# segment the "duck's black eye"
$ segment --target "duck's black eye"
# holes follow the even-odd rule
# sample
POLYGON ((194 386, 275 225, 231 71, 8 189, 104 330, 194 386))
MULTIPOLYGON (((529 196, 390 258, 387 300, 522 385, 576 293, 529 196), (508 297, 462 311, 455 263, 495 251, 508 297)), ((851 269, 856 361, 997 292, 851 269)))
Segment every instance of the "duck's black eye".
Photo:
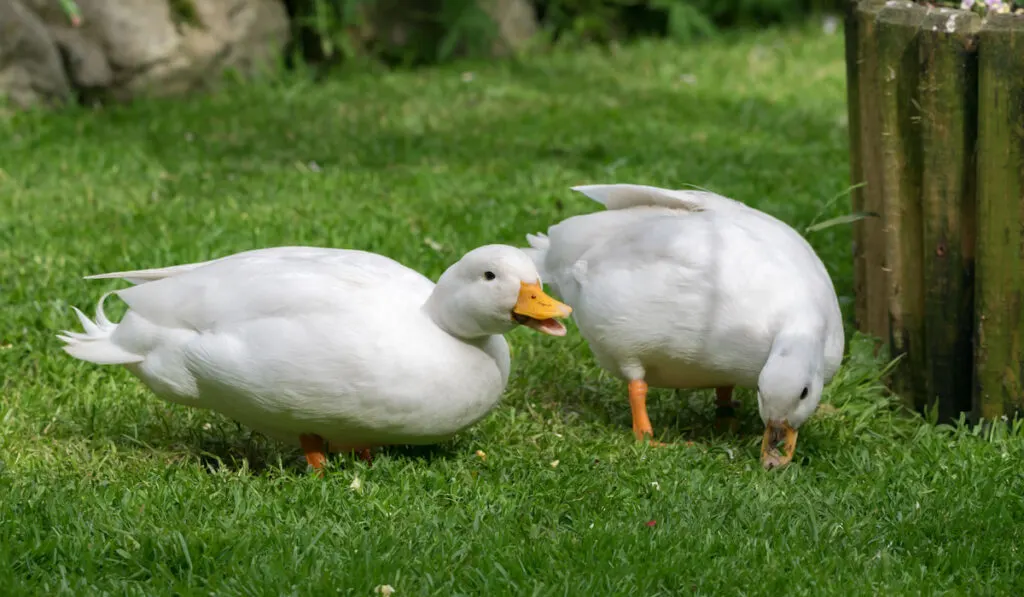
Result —
POLYGON ((496 276, 495 275, 494 273, 490 271, 486 271, 484 274, 484 278, 487 280, 494 280, 496 276))
POLYGON ((800 399, 802 400, 806 398, 807 396, 809 391, 807 387, 804 387, 800 395, 800 399))

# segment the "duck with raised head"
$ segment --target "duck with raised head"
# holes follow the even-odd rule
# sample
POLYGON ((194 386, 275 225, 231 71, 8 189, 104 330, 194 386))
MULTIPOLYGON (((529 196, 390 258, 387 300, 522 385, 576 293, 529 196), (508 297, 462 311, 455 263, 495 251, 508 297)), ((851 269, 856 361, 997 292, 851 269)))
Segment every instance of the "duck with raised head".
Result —
POLYGON ((59 336, 67 353, 86 362, 123 365, 159 397, 174 403, 215 410, 272 438, 301 446, 311 467, 322 470, 328 445, 334 451, 356 451, 369 461, 371 448, 390 444, 427 444, 442 441, 482 419, 498 404, 510 376, 510 351, 503 335, 519 325, 559 337, 567 331, 557 319, 567 317, 572 309, 544 294, 535 264, 520 249, 502 245, 487 245, 470 251, 441 275, 437 283, 388 257, 356 250, 304 247, 276 247, 243 252, 207 262, 89 276, 93 279, 120 278, 137 285, 114 292, 130 307, 119 323, 110 322, 102 309, 106 293, 98 302, 95 322, 75 308, 85 332, 65 332, 59 336))

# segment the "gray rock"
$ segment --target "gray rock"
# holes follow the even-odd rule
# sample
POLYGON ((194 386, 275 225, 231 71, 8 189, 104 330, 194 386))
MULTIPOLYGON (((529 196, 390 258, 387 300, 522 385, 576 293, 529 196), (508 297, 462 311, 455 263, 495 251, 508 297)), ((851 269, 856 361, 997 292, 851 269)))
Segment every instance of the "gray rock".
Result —
POLYGON ((81 29, 68 27, 52 26, 48 29, 64 57, 64 62, 67 73, 75 87, 84 90, 102 89, 111 86, 114 82, 114 74, 103 49, 96 39, 88 37, 81 29))
POLYGON ((0 0, 0 92, 20 99, 19 103, 34 103, 46 94, 67 96, 72 86, 125 101, 143 95, 168 96, 217 85, 226 70, 233 69, 248 74, 279 58, 288 40, 289 24, 285 8, 279 0, 174 0, 95 0, 76 0, 82 14, 81 27, 71 27, 57 0, 0 0))
POLYGON ((63 102, 71 96, 71 85, 64 71, 60 54, 56 45, 42 21, 19 0, 0 0, 0 96, 4 96, 16 106, 25 107, 40 103, 63 102))
MULTIPOLYGON (((77 0, 82 19, 79 27, 72 27, 58 0, 0 0, 0 93, 20 106, 72 97, 76 89, 84 99, 93 96, 126 100, 145 95, 167 96, 215 86, 227 70, 235 70, 249 76, 282 57, 291 29, 283 0, 77 0)), ((440 10, 441 0, 384 0, 363 7, 363 23, 351 31, 356 46, 385 48, 394 56, 436 47, 444 33, 435 19, 424 17, 424 12, 440 10)), ((498 35, 490 53, 503 56, 524 48, 539 28, 529 0, 477 0, 497 26, 498 35)), ((467 49, 461 45, 451 49, 458 55, 467 49)))
POLYGON ((480 0, 480 4, 496 24, 498 29, 498 36, 493 46, 492 53, 497 56, 503 56, 524 49, 539 30, 535 12, 529 0, 480 0))

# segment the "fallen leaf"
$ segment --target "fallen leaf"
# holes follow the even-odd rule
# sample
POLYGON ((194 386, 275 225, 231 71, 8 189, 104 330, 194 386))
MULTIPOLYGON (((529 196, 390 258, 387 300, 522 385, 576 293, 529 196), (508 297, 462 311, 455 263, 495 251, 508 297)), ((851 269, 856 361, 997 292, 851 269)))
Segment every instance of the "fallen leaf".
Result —
POLYGON ((827 403, 820 403, 815 414, 816 417, 826 417, 837 414, 839 411, 839 409, 832 405, 827 403))
POLYGON ((557 468, 557 467, 559 464, 559 460, 555 460, 551 462, 550 465, 553 468, 557 468))

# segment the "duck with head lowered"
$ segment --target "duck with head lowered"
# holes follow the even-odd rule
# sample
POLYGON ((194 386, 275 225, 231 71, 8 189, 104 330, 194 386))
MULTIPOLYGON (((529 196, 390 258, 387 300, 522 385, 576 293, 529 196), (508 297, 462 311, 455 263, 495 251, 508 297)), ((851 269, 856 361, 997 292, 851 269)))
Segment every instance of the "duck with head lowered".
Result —
POLYGON ((720 414, 731 409, 733 387, 756 388, 758 408, 765 427, 760 456, 766 469, 787 464, 793 459, 799 427, 815 412, 824 388, 840 367, 845 343, 841 314, 834 286, 821 260, 801 235, 780 220, 734 200, 706 191, 672 190, 633 184, 584 185, 573 188, 605 206, 603 211, 571 217, 549 228, 546 235, 529 235, 527 251, 556 295, 574 308, 572 316, 598 362, 607 371, 627 381, 634 433, 639 440, 654 434, 646 409, 647 385, 665 388, 715 388, 720 414))
POLYGON ((554 336, 565 335, 565 327, 555 319, 569 316, 572 309, 544 294, 535 264, 520 249, 502 245, 488 245, 470 251, 443 273, 437 283, 387 257, 357 250, 304 247, 276 247, 243 252, 207 262, 92 276, 125 279, 137 285, 115 292, 130 308, 118 324, 106 318, 101 297, 94 322, 76 309, 85 332, 64 332, 60 337, 71 356, 96 364, 122 364, 160 397, 171 402, 215 410, 272 438, 301 446, 311 467, 322 469, 328 444, 333 451, 356 451, 369 461, 371 448, 384 445, 437 443, 480 420, 499 403, 510 374, 510 352, 503 334, 520 325, 554 336))

